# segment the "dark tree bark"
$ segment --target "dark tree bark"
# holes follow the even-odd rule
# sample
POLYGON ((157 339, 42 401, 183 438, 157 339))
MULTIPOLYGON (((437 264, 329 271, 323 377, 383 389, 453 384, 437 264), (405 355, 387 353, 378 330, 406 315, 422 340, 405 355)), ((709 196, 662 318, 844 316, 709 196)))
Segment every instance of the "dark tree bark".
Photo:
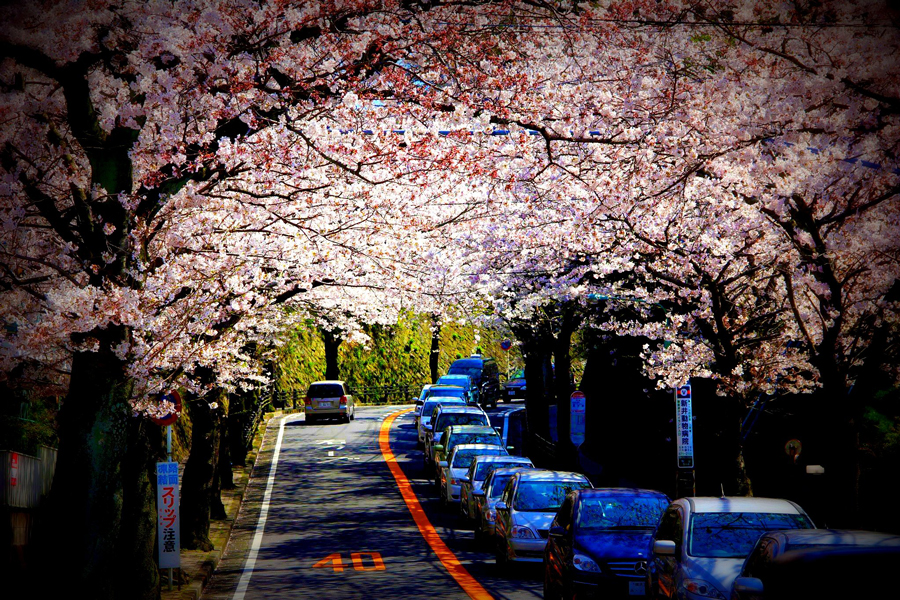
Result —
POLYGON ((202 397, 188 402, 187 405, 193 425, 190 455, 185 466, 181 494, 181 546, 186 549, 200 549, 206 551, 213 549, 209 536, 211 510, 214 502, 219 500, 215 483, 220 436, 219 425, 219 410, 209 407, 212 402, 221 403, 225 395, 221 388, 217 388, 202 397))
POLYGON ((558 317, 559 327, 553 340, 554 369, 553 374, 553 393, 556 399, 557 407, 557 418, 558 450, 564 463, 574 467, 576 463, 576 449, 570 439, 570 397, 573 390, 572 381, 570 349, 572 336, 580 324, 582 319, 575 306, 567 304, 562 307, 558 317))
POLYGON ((343 340, 341 335, 341 331, 324 328, 321 328, 321 334, 325 351, 326 369, 325 374, 325 378, 329 380, 336 380, 340 379, 338 363, 338 354, 339 348, 343 340))
POLYGON ((440 376, 439 369, 440 346, 441 330, 441 324, 439 315, 433 314, 431 317, 431 345, 429 357, 429 363, 431 382, 436 383, 440 376))
POLYGON ((527 384, 525 401, 527 409, 527 421, 529 432, 550 440, 548 404, 548 397, 551 392, 548 384, 547 373, 551 358, 551 348, 546 331, 539 327, 533 329, 526 324, 513 327, 514 333, 522 345, 522 354, 524 362, 524 373, 527 384))
MULTIPOLYGON (((60 412, 60 443, 57 466, 46 512, 47 520, 39 545, 46 564, 54 564, 54 576, 46 579, 54 597, 62 597, 79 588, 90 589, 94 598, 111 599, 116 597, 116 577, 124 547, 120 540, 123 533, 123 504, 126 500, 122 457, 128 455, 128 436, 127 425, 131 410, 129 402, 133 385, 125 370, 125 364, 109 349, 129 337, 129 331, 122 326, 94 332, 100 341, 98 352, 78 352, 74 354, 69 392, 60 412)), ((129 501, 142 497, 129 494, 129 501)), ((137 547, 144 542, 134 540, 137 547)))

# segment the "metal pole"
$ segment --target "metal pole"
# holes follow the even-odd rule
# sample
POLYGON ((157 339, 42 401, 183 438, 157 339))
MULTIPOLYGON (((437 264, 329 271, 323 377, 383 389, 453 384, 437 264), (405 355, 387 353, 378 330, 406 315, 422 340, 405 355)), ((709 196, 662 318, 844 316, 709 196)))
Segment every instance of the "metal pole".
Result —
MULTIPOLYGON (((168 462, 172 462, 172 424, 166 426, 166 438, 167 456, 168 462)), ((168 591, 173 591, 173 568, 170 567, 168 570, 168 591)))

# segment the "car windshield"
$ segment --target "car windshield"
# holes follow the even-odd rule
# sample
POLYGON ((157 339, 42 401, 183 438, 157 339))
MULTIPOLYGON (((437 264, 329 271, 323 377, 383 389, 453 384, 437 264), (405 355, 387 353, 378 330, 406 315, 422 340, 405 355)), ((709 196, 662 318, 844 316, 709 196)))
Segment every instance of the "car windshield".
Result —
POLYGON ((340 384, 314 384, 309 387, 307 394, 310 398, 329 398, 344 396, 343 388, 340 384))
POLYGON ((495 476, 492 481, 490 489, 490 498, 499 498, 501 495, 507 484, 513 475, 511 474, 504 474, 506 475, 495 476))
POLYGON ((562 504, 567 494, 571 491, 592 487, 587 481, 523 481, 518 486, 514 503, 515 510, 533 512, 555 512, 562 504))
POLYGON ((440 431, 452 425, 487 425, 487 420, 484 414, 478 413, 457 413, 453 412, 449 413, 444 412, 440 415, 436 422, 435 430, 440 431))
POLYGON ((487 479, 491 472, 498 468, 525 467, 530 467, 531 463, 524 461, 493 461, 491 462, 483 462, 478 465, 474 479, 476 481, 482 481, 487 479))
POLYGON ((451 404, 449 403, 463 404, 463 402, 449 402, 445 400, 429 400, 424 403, 421 413, 424 420, 429 421, 433 415, 434 409, 440 404, 451 404))
POLYGON ((503 449, 499 447, 487 449, 464 449, 456 452, 450 467, 455 469, 462 468, 467 468, 471 466, 474 461, 476 456, 495 456, 503 454, 503 449))
POLYGON ((484 433, 456 433, 449 441, 449 446, 447 449, 448 454, 455 446, 462 444, 485 444, 501 446, 501 441, 496 434, 484 433))
POLYGON ((579 529, 622 530, 655 529, 661 516, 668 504, 668 500, 663 497, 631 496, 615 495, 617 496, 583 498, 579 505, 576 518, 576 524, 579 529))
POLYGON ((496 413, 489 415, 490 426, 495 427, 502 427, 504 422, 505 416, 503 413, 496 413))
POLYGON ((465 387, 469 386, 470 380, 468 376, 457 375, 455 376, 444 376, 439 379, 437 383, 439 385, 455 385, 465 387))
POLYGON ((813 527, 808 518, 799 514, 763 513, 695 513, 691 518, 689 536, 688 554, 698 557, 723 558, 744 558, 749 554, 760 535, 770 530, 804 529, 813 527))
POLYGON ((525 375, 524 376, 524 371, 523 369, 519 369, 517 370, 516 370, 511 374, 509 378, 510 380, 519 379, 524 379, 525 375))
POLYGON ((433 389, 429 390, 428 397, 461 397, 464 395, 465 391, 462 387, 454 389, 455 388, 445 388, 433 389))
POLYGON ((451 366, 449 370, 448 369, 448 374, 457 374, 468 375, 474 378, 480 376, 482 370, 480 366, 451 366))

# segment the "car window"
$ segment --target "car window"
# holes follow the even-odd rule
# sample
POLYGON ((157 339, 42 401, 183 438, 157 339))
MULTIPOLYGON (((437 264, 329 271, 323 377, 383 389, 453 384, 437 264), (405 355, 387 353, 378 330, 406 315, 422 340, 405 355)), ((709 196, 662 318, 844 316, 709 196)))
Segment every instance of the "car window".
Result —
POLYGON ((767 531, 778 530, 812 528, 812 524, 806 516, 798 514, 764 513, 743 513, 695 513, 691 518, 688 539, 688 555, 699 557, 746 557, 752 549, 759 536, 767 531))
POLYGON ((497 498, 501 496, 506 486, 512 478, 512 474, 501 475, 492 477, 489 492, 489 498, 497 498))
POLYGON ((668 504, 668 500, 663 497, 650 497, 644 496, 630 497, 619 494, 613 496, 592 496, 588 498, 583 498, 579 505, 576 522, 579 529, 616 530, 655 529, 668 504))
POLYGON ((454 455, 453 462, 451 466, 453 468, 467 468, 471 466, 474 461, 476 456, 482 455, 489 456, 495 456, 500 454, 502 449, 498 447, 494 449, 468 449, 457 451, 454 455))
POLYGON ((513 372, 510 377, 510 380, 517 379, 524 379, 525 375, 524 374, 524 369, 518 369, 514 371, 513 372))
POLYGON ((518 487, 514 505, 516 511, 537 512, 553 512, 557 511, 565 499, 566 495, 571 491, 578 489, 590 488, 591 486, 588 482, 581 480, 579 481, 521 481, 518 487))
POLYGON ((482 368, 479 366, 466 366, 461 365, 457 366, 451 366, 448 370, 448 374, 457 374, 468 375, 475 380, 479 379, 481 374, 482 368))
POLYGON ((524 446, 525 442, 525 411, 517 411, 509 416, 509 423, 507 437, 507 445, 512 446, 515 450, 515 454, 522 455, 526 455, 524 446))
POLYGON ((487 425, 487 420, 484 414, 476 413, 442 413, 438 418, 435 425, 436 430, 441 430, 451 425, 487 425))
POLYGON ((460 444, 487 444, 501 446, 501 439, 496 434, 482 433, 456 433, 449 441, 449 447, 447 447, 447 452, 449 452, 456 446, 460 444))
POLYGON ((479 481, 486 480, 493 471, 499 468, 509 468, 513 467, 526 468, 532 468, 533 466, 527 459, 523 460, 507 460, 501 461, 483 462, 478 465, 478 470, 475 475, 475 480, 479 481))
POLYGON ((342 385, 338 383, 328 384, 314 384, 310 385, 307 395, 311 398, 326 398, 339 397, 345 394, 342 385))
POLYGON ((505 418, 505 414, 502 413, 498 414, 490 414, 489 417, 490 426, 494 427, 498 427, 502 428, 504 424, 505 418))
POLYGON ((766 569, 767 565, 771 563, 772 559, 772 548, 775 543, 773 539, 768 537, 761 537, 758 541, 748 557, 742 573, 745 576, 760 578, 766 569))

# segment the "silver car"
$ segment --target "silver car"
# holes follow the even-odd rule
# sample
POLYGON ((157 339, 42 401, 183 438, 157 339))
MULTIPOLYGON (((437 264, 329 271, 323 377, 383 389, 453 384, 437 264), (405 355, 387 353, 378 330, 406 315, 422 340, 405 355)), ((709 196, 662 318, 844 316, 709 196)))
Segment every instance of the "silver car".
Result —
POLYGON ((805 512, 796 504, 788 500, 756 497, 723 497, 683 497, 672 502, 666 510, 657 529, 652 547, 653 559, 650 568, 650 592, 659 598, 676 598, 680 600, 697 600, 713 598, 726 598, 747 557, 760 536, 769 530, 812 529, 814 525, 805 512))
POLYGON ((476 458, 485 457, 505 456, 509 453, 501 446, 485 444, 460 444, 454 447, 447 460, 440 463, 441 473, 440 477, 441 487, 441 503, 447 505, 460 500, 461 480, 466 474, 476 458))
POLYGON ((355 401, 345 382, 336 380, 314 381, 309 387, 304 401, 305 421, 311 424, 323 419, 336 419, 348 423, 355 418, 355 401))
POLYGON ((504 455, 494 456, 476 456, 465 476, 460 479, 460 511, 462 516, 470 521, 476 520, 476 494, 481 490, 484 483, 491 471, 498 468, 519 466, 533 468, 533 464, 531 460, 525 457, 504 455))
POLYGON ((499 501, 507 485, 515 473, 531 467, 521 466, 523 467, 507 467, 495 469, 487 476, 481 490, 473 493, 475 508, 475 542, 481 542, 485 540, 492 540, 495 532, 496 512, 496 505, 499 501))
POLYGON ((444 403, 448 404, 465 405, 465 401, 459 398, 443 397, 433 397, 425 400, 417 420, 417 440, 419 444, 425 444, 426 435, 431 429, 431 422, 434 411, 437 406, 444 403))
POLYGON ((585 475, 572 472, 539 470, 518 471, 511 479, 496 506, 497 515, 495 526, 496 548, 495 554, 498 567, 503 568, 510 562, 542 562, 550 525, 569 491, 593 487, 585 475))

